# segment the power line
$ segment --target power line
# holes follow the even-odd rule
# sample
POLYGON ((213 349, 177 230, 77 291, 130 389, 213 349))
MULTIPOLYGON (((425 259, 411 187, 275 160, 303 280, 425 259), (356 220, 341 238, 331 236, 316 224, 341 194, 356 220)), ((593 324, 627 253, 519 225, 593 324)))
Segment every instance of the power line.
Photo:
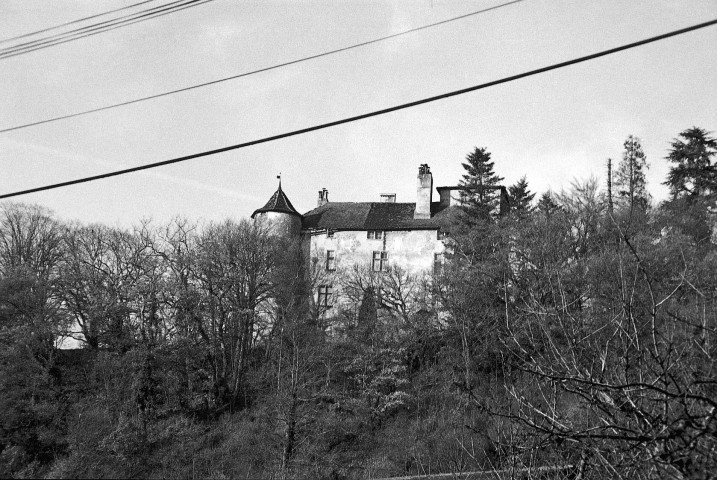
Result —
POLYGON ((105 21, 31 41, 0 49, 0 60, 10 58, 57 45, 112 30, 143 21, 162 16, 205 3, 213 0, 175 0, 175 1, 155 7, 105 21))
POLYGON ((158 162, 68 181, 1 195, 0 199, 8 198, 68 186, 126 174, 190 160, 286 138, 361 120, 460 95, 539 74, 591 60, 682 34, 717 24, 717 19, 645 39, 635 42, 559 63, 470 87, 375 111, 309 127, 234 145, 158 162))
POLYGON ((18 36, 0 40, 0 43, 5 43, 23 38, 25 38, 49 31, 61 28, 88 20, 120 11, 129 9, 157 0, 146 0, 123 7, 97 14, 67 22, 63 24, 50 27, 18 36))
POLYGON ((4 129, 0 129, 0 133, 11 131, 61 120, 115 108, 178 93, 216 84, 276 69, 312 60, 387 40, 466 18, 521 2, 526 0, 513 0, 508 2, 491 7, 441 21, 421 26, 382 37, 356 44, 289 61, 260 69, 210 81, 195 85, 148 96, 123 102, 47 119, 4 129))
POLYGON ((104 29, 117 25, 121 25, 130 21, 136 18, 157 14, 167 10, 181 6, 180 4, 196 2, 198 0, 174 0, 174 1, 128 14, 70 30, 50 35, 45 37, 16 44, 0 49, 0 58, 8 58, 51 46, 61 43, 79 38, 86 34, 89 36, 90 32, 104 31, 104 29))
POLYGON ((0 59, 9 58, 87 37, 143 21, 162 16, 205 3, 212 0, 175 0, 175 1, 155 7, 130 14, 54 35, 44 38, 0 49, 0 59))
POLYGON ((169 3, 132 13, 122 16, 62 32, 45 37, 13 45, 0 49, 0 56, 6 58, 30 52, 43 47, 52 46, 65 40, 69 41, 73 39, 80 38, 83 34, 94 31, 124 22, 127 22, 143 14, 152 14, 160 10, 172 7, 188 0, 176 0, 169 3))

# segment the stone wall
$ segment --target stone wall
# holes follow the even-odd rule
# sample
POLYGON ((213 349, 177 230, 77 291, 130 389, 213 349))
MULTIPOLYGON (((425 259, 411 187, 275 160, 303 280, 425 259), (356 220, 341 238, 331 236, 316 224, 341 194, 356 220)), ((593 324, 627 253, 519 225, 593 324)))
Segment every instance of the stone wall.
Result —
POLYGON ((267 228, 272 234, 281 236, 287 238, 293 238, 299 236, 301 229, 301 218, 296 215, 294 215, 278 212, 261 212, 256 215, 255 222, 267 228))
POLYGON ((444 252, 444 243, 438 239, 436 230, 409 230, 393 231, 382 231, 382 239, 368 239, 366 231, 338 231, 329 236, 325 233, 306 236, 304 240, 308 245, 310 260, 316 258, 319 264, 325 266, 328 250, 335 251, 335 261, 337 269, 349 268, 355 265, 371 265, 373 251, 387 251, 389 265, 400 267, 414 274, 425 273, 431 273, 433 268, 434 254, 444 252))
MULTIPOLYGON (((388 254, 388 267, 397 267, 417 277, 423 274, 431 274, 433 271, 435 255, 444 253, 445 247, 442 241, 437 239, 437 230, 428 230, 382 231, 380 239, 368 238, 367 231, 338 231, 328 236, 326 232, 310 235, 306 233, 303 239, 304 250, 312 267, 316 287, 328 285, 333 287, 332 303, 334 308, 326 312, 327 316, 333 316, 342 307, 359 307, 348 300, 342 291, 342 280, 341 276, 357 265, 370 271, 372 267, 373 253, 384 251, 388 254), (334 252, 333 270, 327 270, 327 254, 330 250, 334 252)), ((314 292, 314 300, 318 301, 318 289, 314 292)))

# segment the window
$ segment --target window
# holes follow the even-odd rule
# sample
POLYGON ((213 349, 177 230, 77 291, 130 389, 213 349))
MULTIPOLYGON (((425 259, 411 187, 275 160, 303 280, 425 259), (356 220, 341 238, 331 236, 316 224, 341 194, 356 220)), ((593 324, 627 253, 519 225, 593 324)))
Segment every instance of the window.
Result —
POLYGON ((437 239, 439 240, 443 240, 449 237, 449 232, 442 230, 438 230, 437 233, 437 239))
POLYGON ((332 307, 332 298, 333 290, 332 286, 327 285, 323 285, 318 287, 318 297, 317 301, 319 308, 324 309, 328 309, 332 307))
POLYGON ((334 238, 334 234, 335 232, 333 230, 327 229, 327 238, 334 238))
POLYGON ((443 271, 444 257, 442 253, 435 253, 434 256, 433 273, 436 275, 440 275, 443 271))
POLYGON ((335 251, 333 250, 327 250, 326 259, 326 270, 329 271, 333 271, 336 269, 335 262, 335 251))
POLYGON ((386 271, 388 267, 388 255, 386 251, 374 251, 372 258, 372 271, 386 271))
POLYGON ((383 235, 383 231, 377 230, 371 230, 367 231, 367 238, 370 239, 375 239, 379 240, 381 239, 383 235))

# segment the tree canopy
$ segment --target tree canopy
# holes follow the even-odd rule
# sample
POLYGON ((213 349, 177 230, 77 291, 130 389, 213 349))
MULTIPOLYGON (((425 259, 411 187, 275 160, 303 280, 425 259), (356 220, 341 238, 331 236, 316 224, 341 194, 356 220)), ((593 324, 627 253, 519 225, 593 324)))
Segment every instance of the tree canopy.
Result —
POLYGON ((522 213, 529 213, 532 209, 532 202, 536 194, 529 190, 526 176, 523 176, 514 184, 509 187, 508 190, 510 198, 510 210, 522 213))
POLYGON ((674 199, 685 197, 693 198, 717 194, 717 165, 713 164, 713 160, 717 152, 717 140, 705 130, 697 127, 693 127, 681 132, 677 138, 673 139, 667 159, 671 164, 667 179, 664 184, 668 186, 674 199))
POLYGON ((463 208, 470 218, 479 219, 486 219, 496 214, 500 205, 500 183, 504 180, 494 172, 494 163, 491 159, 491 154, 485 147, 481 148, 476 147, 473 151, 468 153, 462 166, 465 170, 460 183, 463 208))
POLYGON ((636 207, 644 210, 649 206, 650 197, 646 188, 646 180, 644 171, 647 167, 646 157, 643 151, 640 140, 636 137, 631 135, 624 141, 624 151, 616 172, 613 184, 616 190, 617 196, 616 203, 618 207, 627 209, 632 212, 636 207))
POLYGON ((597 179, 576 180, 559 193, 543 192, 534 208, 525 176, 509 188, 515 214, 495 219, 499 181, 487 149, 474 149, 464 163, 467 222, 458 218, 449 226, 450 238, 430 237, 431 247, 442 241, 447 257, 428 251, 438 269, 417 273, 396 263, 384 270, 337 261, 336 270, 328 270, 326 251, 308 250, 300 241, 275 238, 261 226, 245 220, 198 225, 183 219, 118 228, 63 222, 43 208, 19 204, 0 204, 0 478, 97 477, 356 479, 490 472, 495 478, 655 479, 712 478, 717 470, 717 354, 717 240, 709 206, 714 204, 714 185, 710 182, 715 143, 702 129, 690 129, 676 140, 670 153, 686 165, 673 200, 656 206, 645 205, 644 156, 638 140, 628 136, 618 189, 624 203, 612 213, 597 179), (645 206, 644 222, 624 211, 645 206), (70 335, 82 348, 61 348, 70 335))

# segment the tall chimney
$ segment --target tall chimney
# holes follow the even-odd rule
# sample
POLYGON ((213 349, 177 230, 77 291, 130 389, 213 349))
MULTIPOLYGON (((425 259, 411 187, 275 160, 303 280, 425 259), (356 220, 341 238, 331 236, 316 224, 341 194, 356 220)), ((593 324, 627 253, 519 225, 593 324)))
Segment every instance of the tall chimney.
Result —
POLYGON ((328 203, 329 203, 328 196, 328 191, 326 188, 322 188, 322 190, 318 191, 318 198, 317 207, 320 207, 328 203))
POLYGON ((423 164, 419 167, 419 171, 417 185, 417 191, 416 206, 414 214, 414 219, 429 219, 431 216, 431 207, 433 182, 432 175, 427 164, 423 164))

